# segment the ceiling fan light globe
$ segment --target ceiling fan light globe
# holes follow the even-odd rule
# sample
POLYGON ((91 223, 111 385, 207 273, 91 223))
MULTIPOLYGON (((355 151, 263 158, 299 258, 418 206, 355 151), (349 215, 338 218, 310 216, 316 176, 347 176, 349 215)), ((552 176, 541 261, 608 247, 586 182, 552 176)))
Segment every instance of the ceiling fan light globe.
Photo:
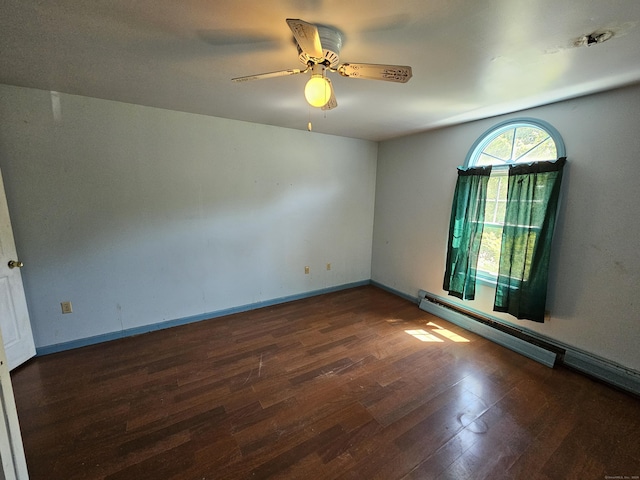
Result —
POLYGON ((313 75, 307 83, 305 87, 305 97, 307 101, 311 106, 319 108, 323 107, 329 102, 331 95, 331 88, 326 78, 320 75, 313 75))

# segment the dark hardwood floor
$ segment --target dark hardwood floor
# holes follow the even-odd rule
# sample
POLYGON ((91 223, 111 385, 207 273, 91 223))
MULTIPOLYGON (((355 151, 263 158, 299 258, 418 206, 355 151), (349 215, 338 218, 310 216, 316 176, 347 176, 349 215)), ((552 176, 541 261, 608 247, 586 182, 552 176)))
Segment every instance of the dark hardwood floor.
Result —
POLYGON ((640 400, 564 368, 550 369, 419 310, 416 305, 374 287, 362 287, 33 359, 11 374, 31 479, 109 479, 249 479, 272 478, 317 479, 601 479, 616 475, 631 477, 640 475, 640 400))

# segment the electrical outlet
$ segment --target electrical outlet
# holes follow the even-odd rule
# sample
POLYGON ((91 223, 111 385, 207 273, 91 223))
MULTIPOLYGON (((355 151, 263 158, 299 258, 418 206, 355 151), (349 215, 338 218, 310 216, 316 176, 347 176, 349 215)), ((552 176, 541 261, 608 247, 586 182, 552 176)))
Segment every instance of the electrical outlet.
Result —
POLYGON ((326 266, 326 270, 329 271, 331 270, 331 263, 327 263, 326 266))
POLYGON ((72 307, 72 303, 69 301, 64 301, 66 302, 61 302, 61 307, 63 315, 64 314, 68 314, 73 313, 72 307))
POLYGON ((310 272, 310 268, 309 266, 305 266, 304 268, 304 272, 305 274, 309 274, 310 272))

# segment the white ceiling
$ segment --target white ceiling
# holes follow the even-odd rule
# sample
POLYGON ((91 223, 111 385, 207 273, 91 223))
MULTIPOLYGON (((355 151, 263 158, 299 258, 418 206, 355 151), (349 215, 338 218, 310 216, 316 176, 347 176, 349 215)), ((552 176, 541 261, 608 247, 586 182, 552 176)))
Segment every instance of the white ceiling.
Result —
POLYGON ((357 138, 380 140, 532 107, 640 81, 640 0, 297 0, 0 0, 0 83, 30 87, 304 130, 310 118, 314 131, 357 138), (344 34, 341 62, 412 65, 414 77, 406 84, 344 78, 331 73, 339 107, 326 113, 308 106, 303 95, 306 74, 239 83, 229 81, 234 77, 301 67, 286 17, 337 27, 344 34), (601 29, 613 30, 615 36, 607 42, 588 47, 573 47, 574 39, 601 29))

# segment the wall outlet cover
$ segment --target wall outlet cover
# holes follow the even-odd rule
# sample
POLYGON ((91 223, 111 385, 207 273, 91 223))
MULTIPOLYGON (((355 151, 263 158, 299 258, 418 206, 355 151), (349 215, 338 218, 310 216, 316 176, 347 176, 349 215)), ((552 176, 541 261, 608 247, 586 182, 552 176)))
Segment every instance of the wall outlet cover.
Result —
POLYGON ((70 301, 64 301, 66 302, 61 302, 61 307, 63 315, 64 314, 69 314, 73 312, 72 305, 70 301))

